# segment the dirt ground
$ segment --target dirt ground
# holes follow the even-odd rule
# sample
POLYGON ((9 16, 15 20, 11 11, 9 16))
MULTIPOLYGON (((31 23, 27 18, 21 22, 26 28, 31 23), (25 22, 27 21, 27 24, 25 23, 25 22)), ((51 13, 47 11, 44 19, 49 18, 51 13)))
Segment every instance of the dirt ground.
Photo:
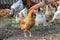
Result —
POLYGON ((1 31, 0 29, 0 38, 4 38, 4 40, 60 40, 60 32, 55 29, 49 30, 42 30, 32 31, 32 37, 28 37, 30 36, 28 34, 26 38, 25 39, 23 31, 19 29, 13 28, 9 29, 11 28, 8 29, 4 29, 1 31))
POLYGON ((30 36, 28 34, 26 38, 24 36, 24 32, 19 28, 15 28, 10 26, 12 25, 8 25, 7 21, 8 23, 7 19, 4 20, 0 18, 0 25, 5 24, 6 24, 4 27, 5 28, 0 28, 0 38, 3 38, 5 40, 60 40, 60 30, 58 30, 54 27, 56 26, 52 26, 50 29, 46 30, 36 30, 32 31, 32 37, 28 37, 30 36))

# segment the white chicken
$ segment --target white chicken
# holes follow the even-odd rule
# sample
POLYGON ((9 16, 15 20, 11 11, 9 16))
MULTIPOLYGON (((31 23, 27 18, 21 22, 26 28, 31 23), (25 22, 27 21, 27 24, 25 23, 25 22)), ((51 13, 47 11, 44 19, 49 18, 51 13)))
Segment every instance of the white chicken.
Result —
POLYGON ((37 11, 36 13, 35 24, 38 28, 39 24, 43 24, 43 26, 46 26, 46 18, 45 14, 42 13, 44 12, 38 11, 40 12, 37 11))
POLYGON ((23 2, 22 4, 22 0, 18 0, 18 1, 12 4, 10 14, 12 15, 17 11, 19 11, 23 9, 24 7, 23 2))
POLYGON ((52 23, 53 23, 55 19, 60 19, 60 4, 57 8, 57 11, 55 12, 53 17, 52 20, 49 21, 52 23))
POLYGON ((16 23, 19 23, 20 19, 20 14, 22 13, 25 19, 27 17, 28 9, 26 6, 24 9, 19 12, 16 16, 16 23))

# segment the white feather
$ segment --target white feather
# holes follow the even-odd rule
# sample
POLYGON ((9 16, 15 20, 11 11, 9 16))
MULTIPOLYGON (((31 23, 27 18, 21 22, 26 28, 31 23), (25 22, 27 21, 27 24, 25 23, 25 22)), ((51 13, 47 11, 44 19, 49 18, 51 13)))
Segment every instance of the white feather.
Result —
POLYGON ((52 20, 54 21, 56 19, 60 19, 60 11, 56 11, 54 15, 52 20))
POLYGON ((38 25, 42 23, 44 27, 45 25, 46 27, 46 18, 45 14, 43 14, 39 12, 38 14, 38 12, 36 13, 35 24, 36 26, 40 26, 38 25))
POLYGON ((57 10, 54 15, 52 20, 54 21, 56 19, 60 19, 60 4, 57 8, 57 10))
POLYGON ((28 9, 26 8, 25 8, 18 13, 19 17, 16 16, 16 21, 18 24, 20 20, 20 16, 22 12, 25 19, 27 16, 28 9))
POLYGON ((22 1, 23 0, 18 0, 18 1, 12 4, 11 8, 15 9, 16 10, 22 10, 24 7, 22 1))

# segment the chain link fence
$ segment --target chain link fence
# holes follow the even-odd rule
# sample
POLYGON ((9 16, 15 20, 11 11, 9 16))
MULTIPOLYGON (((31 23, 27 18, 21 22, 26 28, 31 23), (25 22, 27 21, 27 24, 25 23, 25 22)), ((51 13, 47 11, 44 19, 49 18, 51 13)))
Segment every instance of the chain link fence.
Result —
POLYGON ((10 7, 13 3, 19 1, 17 0, 0 0, 0 8, 10 8, 10 7))
MULTIPOLYGON (((17 0, 0 0, 0 8, 10 8, 10 7, 13 3, 19 1, 17 0)), ((38 3, 42 1, 45 2, 47 0, 32 0, 37 3, 38 3)))

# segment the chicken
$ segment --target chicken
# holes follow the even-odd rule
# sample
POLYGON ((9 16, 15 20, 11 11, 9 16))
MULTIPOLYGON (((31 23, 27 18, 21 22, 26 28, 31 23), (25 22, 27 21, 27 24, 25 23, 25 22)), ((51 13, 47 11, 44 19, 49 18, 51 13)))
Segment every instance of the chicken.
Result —
POLYGON ((25 19, 27 16, 28 8, 26 7, 17 14, 16 15, 16 23, 19 23, 21 12, 23 15, 25 19))
POLYGON ((53 14, 49 5, 46 5, 46 9, 45 14, 47 18, 48 19, 52 19, 50 18, 54 15, 53 14))
POLYGON ((18 10, 18 12, 24 8, 24 6, 22 0, 18 0, 18 1, 12 4, 10 14, 11 15, 15 14, 15 12, 17 12, 18 10))
POLYGON ((56 2, 54 1, 51 1, 51 5, 56 8, 58 7, 56 6, 60 5, 56 2))
POLYGON ((10 13, 10 9, 0 9, 0 16, 5 17, 9 17, 10 16, 9 13, 10 13))
POLYGON ((28 15, 24 20, 24 17, 21 13, 20 18, 20 24, 21 30, 23 30, 26 38, 26 32, 29 32, 30 34, 30 38, 32 36, 31 33, 31 29, 35 23, 35 21, 33 17, 33 16, 35 13, 35 9, 31 9, 28 14, 28 15))
POLYGON ((11 7, 10 15, 14 16, 13 15, 18 11, 19 13, 22 9, 23 11, 23 8, 27 5, 29 8, 32 2, 34 6, 34 2, 31 0, 18 0, 18 1, 14 3, 11 7))
POLYGON ((57 11, 55 12, 53 17, 51 21, 50 19, 50 23, 53 23, 55 19, 60 19, 60 4, 57 8, 57 11))
POLYGON ((46 15, 42 13, 44 12, 40 11, 39 12, 37 11, 36 13, 35 24, 38 28, 39 24, 43 24, 43 26, 46 26, 46 15))

